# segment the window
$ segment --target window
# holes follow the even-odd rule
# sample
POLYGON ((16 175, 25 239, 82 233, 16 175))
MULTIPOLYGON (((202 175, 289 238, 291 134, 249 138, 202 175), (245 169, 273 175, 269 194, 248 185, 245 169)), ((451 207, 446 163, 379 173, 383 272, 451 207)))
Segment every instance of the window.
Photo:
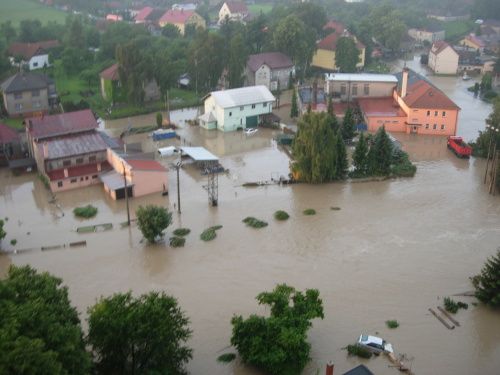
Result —
POLYGON ((89 178, 89 176, 87 176, 86 175, 85 180, 88 180, 89 178))
POLYGON ((81 176, 80 181, 84 181, 84 177, 82 177, 81 176))
POLYGON ((62 187, 63 186, 63 182, 62 181, 58 181, 57 185, 58 187, 62 187))
POLYGON ((76 164, 83 164, 83 160, 85 159, 82 158, 77 158, 76 160, 76 164))
POLYGON ((438 116, 438 111, 435 111, 434 114, 434 116, 438 116))
POLYGON ((369 95, 369 84, 364 84, 364 95, 369 95))
POLYGON ((444 130, 445 129, 445 125, 443 123, 441 126, 441 130, 444 130))
POLYGON ((266 108, 267 107, 267 103, 263 103, 263 107, 266 108))
POLYGON ((425 125, 425 129, 429 129, 429 124, 428 123, 425 125))
POLYGON ((97 179, 98 177, 98 175, 92 175, 92 179, 97 179))
POLYGON ((77 179, 75 178, 73 179, 72 180, 71 178, 70 183, 76 183, 77 181, 77 179))
POLYGON ((16 105, 15 103, 15 108, 18 112, 19 111, 23 109, 23 105, 21 103, 17 103, 16 105))
POLYGON ((254 104, 252 104, 252 109, 255 109, 256 107, 256 105, 254 104))
POLYGON ((343 84, 341 86, 341 95, 345 95, 346 93, 346 86, 347 85, 343 84))
POLYGON ((34 62, 33 65, 33 67, 38 67, 38 62, 34 62))
POLYGON ((14 99, 22 99, 23 95, 22 93, 15 93, 14 95, 14 99))
POLYGON ((229 112, 229 116, 231 117, 232 116, 232 112, 229 112))
POLYGON ((446 112, 444 110, 442 113, 442 117, 445 117, 446 116, 446 112))
POLYGON ((96 156, 94 155, 90 156, 89 157, 89 162, 96 162, 96 156))
POLYGON ((63 162, 63 166, 66 167, 71 165, 71 161, 69 160, 64 160, 63 162))
POLYGON ((39 101, 34 101, 33 104, 33 108, 40 108, 41 106, 41 102, 39 101))
POLYGON ((40 90, 33 90, 31 93, 32 97, 39 97, 40 95, 40 90))
POLYGON ((244 110, 244 106, 240 106, 240 111, 243 111, 244 110))
POLYGON ((353 84, 352 89, 351 91, 353 96, 356 96, 358 92, 358 88, 357 84, 353 84))
POLYGON ((438 129, 437 128, 437 124, 434 124, 433 127, 434 130, 438 129))

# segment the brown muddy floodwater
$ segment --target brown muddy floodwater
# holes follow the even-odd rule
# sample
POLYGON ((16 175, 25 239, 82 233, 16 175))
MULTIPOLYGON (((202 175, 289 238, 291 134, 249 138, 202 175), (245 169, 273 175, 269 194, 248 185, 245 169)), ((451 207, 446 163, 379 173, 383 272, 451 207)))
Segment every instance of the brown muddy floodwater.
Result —
MULTIPOLYGON (((126 219, 125 203, 111 201, 99 186, 57 194, 58 207, 49 201, 50 195, 33 175, 14 177, 4 170, 0 171, 0 217, 8 217, 5 249, 11 251, 10 239, 16 238, 18 250, 87 239, 88 247, 47 251, 35 250, 0 256, 2 273, 11 264, 28 264, 62 277, 69 288, 71 298, 85 320, 87 308, 100 296, 130 290, 137 294, 153 290, 164 290, 176 297, 191 319, 193 358, 188 367, 191 374, 257 374, 238 363, 220 366, 215 359, 229 343, 231 332, 230 320, 233 314, 269 313, 255 302, 255 296, 261 291, 270 290, 278 283, 287 283, 300 289, 318 288, 324 303, 325 319, 315 321, 310 333, 312 361, 303 374, 324 373, 325 363, 332 359, 339 374, 363 362, 376 374, 399 374, 384 357, 367 360, 347 357, 343 347, 354 342, 361 333, 377 334, 392 343, 396 352, 408 354, 415 374, 498 374, 500 366, 500 314, 479 306, 460 311, 455 318, 462 324, 454 330, 447 330, 427 309, 442 304, 442 297, 471 290, 469 277, 479 271, 487 257, 493 255, 500 243, 500 197, 488 195, 482 180, 485 165, 481 159, 459 160, 448 152, 444 138, 397 136, 418 166, 415 178, 369 183, 342 183, 244 188, 240 185, 247 181, 269 180, 273 176, 288 173, 288 158, 272 141, 273 131, 261 130, 250 138, 241 133, 221 134, 186 125, 179 133, 192 144, 205 146, 218 155, 229 173, 219 177, 219 208, 209 208, 205 189, 206 179, 190 166, 181 171, 182 215, 174 214, 175 223, 168 231, 179 226, 192 228, 185 247, 176 249, 163 245, 149 246, 144 243, 136 226, 121 230, 118 224, 126 219), (74 231, 83 222, 72 217, 73 207, 89 203, 98 206, 99 214, 88 223, 114 223, 116 228, 108 232, 79 234, 74 231), (206 243, 198 238, 203 229, 214 224, 224 225, 214 241, 206 243), (247 215, 269 221, 269 227, 257 230, 246 227, 241 221, 247 215), (287 222, 275 222, 272 214, 279 209, 287 210, 291 216, 287 222), (384 322, 389 319, 398 319, 401 327, 389 331, 384 322), (302 210, 316 208, 317 216, 303 216, 302 210), (332 205, 340 207, 340 211, 331 210, 332 205)), ((483 125, 491 108, 464 93, 460 78, 439 78, 462 109, 460 132, 471 140, 483 125)), ((173 208, 176 191, 174 174, 170 172, 170 198, 155 195, 131 200, 132 211, 141 204, 161 204, 173 208)), ((143 134, 132 139, 154 149, 155 145, 143 134)), ((145 126, 153 118, 140 117, 145 126)), ((472 303, 473 298, 457 297, 465 302, 472 303)), ((126 120, 116 126, 128 126, 126 120)), ((167 166, 172 160, 161 160, 167 166)))

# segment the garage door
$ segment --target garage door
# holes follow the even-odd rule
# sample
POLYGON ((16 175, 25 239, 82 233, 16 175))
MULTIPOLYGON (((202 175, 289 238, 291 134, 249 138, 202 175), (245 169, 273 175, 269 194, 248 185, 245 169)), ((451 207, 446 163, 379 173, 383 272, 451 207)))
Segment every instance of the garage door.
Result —
POLYGON ((250 116, 246 117, 246 128, 254 128, 258 126, 258 117, 257 115, 255 116, 250 116))

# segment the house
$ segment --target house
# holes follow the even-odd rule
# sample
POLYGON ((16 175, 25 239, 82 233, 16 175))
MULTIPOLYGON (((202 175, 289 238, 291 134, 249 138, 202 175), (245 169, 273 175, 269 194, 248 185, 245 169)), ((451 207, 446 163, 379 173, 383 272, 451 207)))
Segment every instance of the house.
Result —
POLYGON ((334 20, 330 20, 323 26, 323 30, 324 30, 326 34, 336 33, 339 34, 343 34, 346 30, 345 24, 341 22, 334 20))
POLYGON ((259 85, 263 85, 272 91, 277 90, 278 86, 278 82, 281 89, 285 89, 289 86, 290 75, 294 73, 294 64, 288 56, 280 52, 266 52, 268 53, 254 54, 249 56, 245 67, 246 85, 250 86, 259 85))
POLYGON ((469 34, 459 42, 459 45, 467 47, 480 52, 483 52, 485 45, 484 41, 479 38, 474 34, 469 34))
POLYGON ((427 42, 427 43, 431 44, 437 41, 444 40, 445 38, 445 30, 439 27, 433 27, 431 26, 423 29, 411 28, 408 31, 408 35, 415 40, 421 43, 427 42))
POLYGON ((193 3, 183 3, 181 4, 173 4, 171 8, 174 10, 193 11, 197 9, 197 4, 193 3))
POLYGON ((98 125, 92 111, 86 110, 64 113, 55 115, 34 117, 26 119, 26 132, 30 154, 35 160, 39 172, 47 178, 51 191, 62 191, 100 183, 99 174, 110 169, 106 152, 108 145, 97 130, 98 125))
POLYGON ((464 72, 476 74, 482 74, 493 71, 494 63, 495 65, 495 59, 491 57, 483 56, 478 56, 477 52, 469 50, 463 49, 465 50, 457 50, 459 57, 459 62, 458 69, 460 73, 464 72))
POLYGON ((113 14, 107 14, 106 16, 106 20, 108 21, 115 22, 119 21, 123 21, 123 17, 121 15, 113 14))
POLYGON ((138 197, 154 193, 168 191, 168 184, 167 169, 162 165, 156 161, 152 160, 132 159, 125 155, 121 155, 111 149, 107 149, 107 159, 113 170, 100 175, 100 179, 104 186, 104 190, 115 200, 125 198, 125 184, 127 188, 127 195, 130 197, 138 197))
POLYGON ((197 13, 193 11, 175 10, 172 9, 165 12, 159 20, 158 23, 161 28, 168 24, 172 24, 178 28, 181 35, 185 34, 186 27, 190 25, 194 26, 195 29, 200 28, 206 29, 206 20, 197 13))
POLYGON ((344 30, 342 33, 335 32, 330 34, 317 43, 317 48, 313 57, 311 65, 320 68, 331 71, 334 71, 338 69, 335 60, 335 53, 338 39, 345 36, 351 38, 355 41, 357 49, 359 50, 359 61, 356 67, 361 68, 364 66, 365 60, 365 46, 354 37, 344 30))
POLYGON ((435 73, 440 74, 457 74, 459 56, 453 47, 444 41, 437 41, 439 42, 434 42, 429 53, 428 64, 429 68, 435 73))
POLYGON ((36 113, 45 113, 57 104, 57 94, 54 81, 44 74, 19 72, 10 77, 1 84, 0 87, 3 93, 3 100, 4 106, 9 116, 17 117, 30 115, 36 113))
POLYGON ((334 100, 346 102, 357 98, 370 97, 391 97, 394 89, 397 85, 398 80, 395 75, 387 74, 373 74, 363 73, 359 74, 337 73, 327 74, 325 76, 325 92, 333 97, 334 100))
POLYGON ((148 21, 148 16, 153 12, 154 8, 147 6, 137 11, 139 12, 137 12, 134 18, 134 20, 136 24, 147 23, 148 21))
POLYGON ((204 98, 204 114, 199 117, 200 126, 206 129, 218 129, 225 132, 253 127, 257 127, 263 116, 272 112, 272 104, 276 100, 267 87, 262 86, 252 86, 234 89, 212 92, 204 98))
POLYGON ((374 373, 368 369, 365 365, 360 365, 344 373, 343 375, 374 375, 374 373))
POLYGON ((9 159, 19 153, 20 145, 20 139, 19 134, 15 130, 8 126, 4 124, 0 123, 0 166, 6 165, 9 159))
POLYGON ((225 1, 219 11, 219 16, 218 23, 221 24, 227 20, 232 21, 239 22, 243 22, 243 23, 247 20, 250 15, 250 13, 245 3, 237 1, 225 1))
POLYGON ((33 70, 50 66, 49 55, 49 51, 60 46, 59 40, 49 40, 35 43, 12 43, 9 47, 7 52, 12 65, 17 65, 18 61, 15 60, 21 59, 20 64, 29 66, 29 70, 33 70))
POLYGON ((393 91, 392 97, 364 98, 358 98, 357 102, 366 123, 369 131, 374 132, 383 125, 388 132, 402 132, 416 134, 436 135, 447 136, 456 134, 460 108, 440 90, 431 84, 423 77, 405 68, 402 73, 396 75, 398 79, 398 85, 393 91))
MULTIPOLYGON (((500 33, 500 20, 492 19, 487 19, 481 24, 481 28, 486 27, 493 29, 496 33, 500 33)), ((484 34, 483 31, 482 34, 484 34)))
MULTIPOLYGON (((119 65, 116 63, 111 66, 100 73, 100 82, 101 94, 104 99, 111 101, 114 103, 126 100, 124 91, 122 90, 119 73, 119 65)), ((144 102, 152 101, 160 99, 161 95, 159 87, 155 79, 143 83, 144 97, 144 102)))
POLYGON ((485 26, 487 27, 481 28, 481 34, 478 38, 484 43, 484 53, 492 54, 497 55, 500 51, 500 31, 496 31, 493 27, 489 26, 485 26))

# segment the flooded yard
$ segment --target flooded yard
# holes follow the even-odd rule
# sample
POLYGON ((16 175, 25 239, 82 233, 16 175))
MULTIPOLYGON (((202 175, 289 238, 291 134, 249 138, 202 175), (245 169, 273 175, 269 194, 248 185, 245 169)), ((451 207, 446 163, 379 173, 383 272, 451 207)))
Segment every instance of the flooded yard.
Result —
MULTIPOLYGON (((416 374, 497 374, 500 363, 500 314, 479 306, 460 311, 455 318, 462 324, 454 330, 447 330, 428 310, 442 304, 443 297, 471 290, 469 278, 480 270, 486 258, 494 253, 500 244, 500 198, 489 195, 482 181, 484 162, 478 159, 460 160, 447 150, 444 138, 395 135, 419 167, 415 178, 368 183, 341 183, 243 188, 243 182, 266 180, 277 174, 287 175, 289 159, 272 141, 273 131, 262 129, 251 137, 239 132, 224 135, 183 124, 178 133, 186 142, 205 147, 221 158, 221 164, 230 171, 219 176, 219 207, 209 207, 206 189, 207 178, 191 167, 182 169, 180 178, 182 214, 174 213, 174 223, 167 233, 180 226, 192 229, 184 248, 171 248, 163 244, 151 246, 145 244, 137 227, 121 229, 119 223, 126 220, 125 202, 111 200, 99 186, 56 194, 56 204, 50 203, 51 195, 34 175, 14 176, 0 169, 0 217, 7 217, 5 248, 11 250, 10 239, 18 239, 17 249, 38 248, 21 253, 0 256, 0 269, 4 273, 9 264, 28 264, 61 277, 69 288, 71 300, 85 318, 87 308, 100 296, 130 290, 137 294, 152 290, 164 290, 176 297, 191 319, 193 358, 187 367, 191 374, 230 374, 247 375, 256 373, 238 364, 220 365, 215 360, 230 343, 232 314, 269 313, 254 298, 259 292, 272 289, 277 283, 287 283, 300 289, 318 288, 324 304, 325 319, 314 321, 310 334, 312 360, 304 374, 324 373, 324 366, 330 359, 335 363, 336 373, 342 373, 362 362, 377 374, 399 374, 384 357, 367 360, 347 357, 344 347, 354 342, 361 333, 377 334, 392 343, 397 353, 407 353, 416 374), (90 203, 100 209, 96 219, 84 221, 74 218, 72 208, 90 203), (113 230, 99 233, 80 234, 75 231, 79 225, 113 223, 113 230), (41 251, 40 246, 66 243, 86 239, 87 247, 41 251), (257 230, 245 226, 241 221, 246 215, 269 221, 269 227, 257 230), (207 226, 223 224, 215 240, 205 243, 198 237, 207 226), (281 208, 292 216, 285 222, 274 221, 273 213, 281 208), (389 331, 384 322, 389 319, 398 319, 401 327, 389 331), (302 210, 313 207, 318 215, 304 216, 302 210), (340 211, 331 210, 332 205, 340 207, 340 211)), ((437 78, 438 84, 461 106, 459 133, 472 140, 483 127, 491 106, 471 99, 460 78, 437 78)), ((169 171, 169 196, 154 195, 131 199, 131 213, 141 204, 159 204, 173 208, 177 194, 174 171, 169 171)), ((126 120, 105 125, 118 133, 128 125, 126 120)), ((156 145, 145 135, 135 137, 153 150, 156 145)), ((155 119, 141 116, 134 124, 152 125, 155 119)), ((475 300, 465 297, 455 297, 469 303, 475 300)), ((172 161, 160 160, 167 166, 172 161)))

